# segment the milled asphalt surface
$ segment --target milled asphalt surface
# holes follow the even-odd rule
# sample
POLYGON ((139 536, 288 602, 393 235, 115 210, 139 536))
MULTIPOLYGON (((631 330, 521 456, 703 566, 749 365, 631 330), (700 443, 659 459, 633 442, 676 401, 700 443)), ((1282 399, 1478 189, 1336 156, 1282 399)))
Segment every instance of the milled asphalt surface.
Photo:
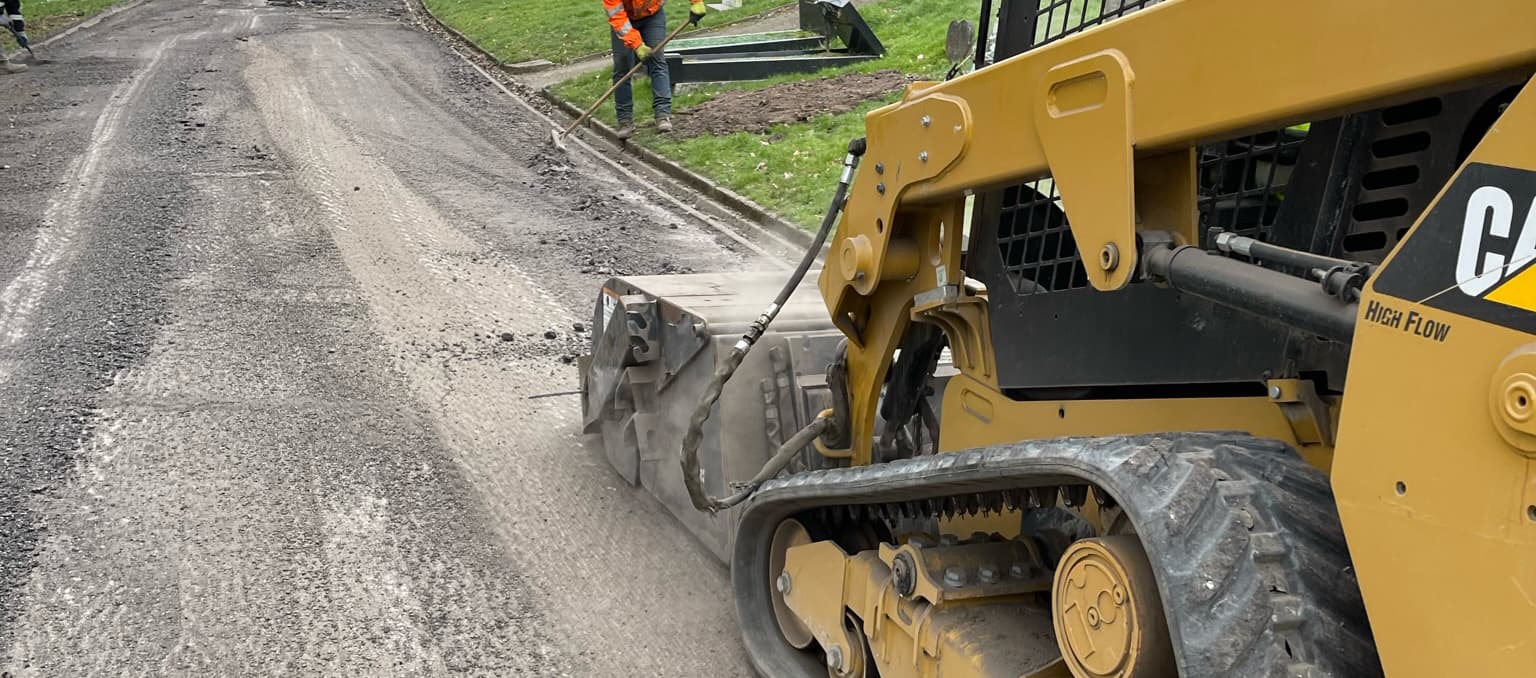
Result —
POLYGON ((48 48, 54 62, 0 83, 0 229, 0 639, 6 676, 414 675, 746 676, 724 570, 652 500, 624 484, 581 439, 576 398, 534 396, 576 389, 571 356, 581 349, 597 286, 606 276, 751 267, 729 244, 589 158, 548 153, 547 127, 457 59, 397 0, 277 6, 246 0, 152 0, 48 48))

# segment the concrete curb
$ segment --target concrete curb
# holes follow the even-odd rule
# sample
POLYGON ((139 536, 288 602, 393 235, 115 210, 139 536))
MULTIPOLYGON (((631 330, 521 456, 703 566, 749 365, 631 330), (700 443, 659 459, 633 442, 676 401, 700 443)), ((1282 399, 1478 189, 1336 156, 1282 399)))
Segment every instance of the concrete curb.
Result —
MULTIPOLYGON (((614 129, 600 121, 589 118, 583 125, 609 142, 619 146, 629 154, 664 174, 748 217, 757 225, 773 231, 778 235, 807 247, 814 238, 814 234, 779 217, 755 202, 646 148, 619 140, 614 129)), ((574 118, 582 113, 581 109, 545 89, 538 91, 546 100, 574 118)))
MULTIPOLYGON (((113 5, 95 14, 75 22, 35 43, 36 47, 46 47, 81 30, 95 26, 106 19, 144 4, 149 0, 128 0, 130 1, 113 5)), ((12 52, 6 52, 0 49, 0 55, 13 58, 19 54, 25 54, 24 50, 18 49, 12 52)))
POLYGON ((538 73, 555 67, 554 63, 544 59, 536 59, 532 60, 510 64, 503 64, 502 67, 511 73, 518 74, 538 73))

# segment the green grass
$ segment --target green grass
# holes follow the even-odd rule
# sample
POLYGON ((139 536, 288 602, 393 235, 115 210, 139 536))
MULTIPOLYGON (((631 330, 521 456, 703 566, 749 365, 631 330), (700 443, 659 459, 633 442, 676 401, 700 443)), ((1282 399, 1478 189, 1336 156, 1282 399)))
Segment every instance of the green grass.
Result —
MULTIPOLYGON (((609 25, 599 0, 425 0, 426 6, 434 15, 504 63, 514 63, 536 59, 545 59, 557 63, 564 63, 610 49, 609 25)), ((725 12, 710 12, 699 26, 704 28, 739 19, 786 4, 786 0, 744 0, 742 7, 725 12)), ((670 31, 688 18, 688 2, 673 0, 665 5, 670 31)))
MULTIPOLYGON (((73 23, 96 14, 123 0, 23 0, 22 13, 26 17, 27 34, 35 42, 66 28, 73 23)), ((4 36, 3 43, 7 48, 15 47, 14 42, 5 29, 0 27, 0 36, 4 36)))
MULTIPOLYGON (((863 134, 865 113, 900 97, 898 93, 866 103, 851 111, 818 117, 800 124, 776 125, 764 134, 740 132, 728 135, 680 138, 658 135, 643 125, 632 140, 726 186, 792 222, 808 228, 818 223, 838 176, 848 140, 863 134)), ((750 82, 710 84, 680 90, 674 98, 674 111, 684 111, 726 91, 759 89, 786 82, 834 76, 845 73, 894 69, 932 79, 941 79, 948 67, 943 50, 949 21, 964 18, 974 22, 980 11, 980 0, 884 0, 859 10, 887 50, 883 58, 809 74, 788 75, 750 82)), ((611 85, 611 74, 607 69, 562 83, 553 90, 559 96, 584 108, 611 85)), ((648 83, 642 78, 635 83, 637 121, 643 122, 648 111, 648 83)), ((612 104, 605 104, 596 115, 609 124, 615 123, 612 104)))
POLYGON ((888 101, 874 101, 846 113, 818 117, 804 123, 774 126, 763 135, 742 132, 721 136, 705 136, 683 139, 648 136, 644 142, 648 147, 736 191, 785 219, 809 229, 818 224, 835 187, 848 140, 863 135, 865 114, 888 101))

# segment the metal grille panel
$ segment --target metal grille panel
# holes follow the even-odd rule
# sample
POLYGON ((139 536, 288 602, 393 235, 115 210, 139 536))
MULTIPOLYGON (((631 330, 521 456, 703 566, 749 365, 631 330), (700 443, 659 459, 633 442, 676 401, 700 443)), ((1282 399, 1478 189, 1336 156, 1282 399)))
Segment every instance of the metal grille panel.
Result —
MULTIPOLYGON (((1021 293, 1043 292, 1078 288, 1087 286, 1087 277, 1053 182, 1047 178, 1007 188, 1003 193, 998 228, 998 240, 1005 267, 1016 289, 1021 293)), ((1161 1, 1157 0, 1038 0, 1038 8, 1030 19, 1032 27, 1031 48, 1038 47, 1093 27, 1161 1)))
POLYGON ((1016 290, 1026 293, 1071 289, 1088 285, 1086 275, 1053 181, 1044 179, 1008 188, 1004 191, 998 227, 998 240, 1004 263, 1016 290))
MULTIPOLYGON (((1288 128, 1201 147, 1198 164, 1200 188, 1197 200, 1201 234, 1214 227, 1267 241, 1283 200, 1287 184, 1306 136, 1305 128, 1288 128)), ((1089 285, 1053 180, 1047 178, 1004 189, 997 233, 1004 266, 1016 290, 1023 294, 1074 289, 1089 285)))
MULTIPOLYGON (((1306 133, 1303 127, 1268 132, 1200 148, 1198 165, 1200 186, 1199 205, 1202 232, 1213 226, 1265 239, 1277 213, 1290 172, 1306 133)), ((998 225, 998 242, 1005 269, 1016 290, 1022 294, 1083 288, 1089 284, 1052 180, 1047 178, 1008 188, 1003 192, 998 225)), ((1049 43, 1153 5, 1162 0, 1040 0, 1032 22, 1031 49, 1049 43)))
POLYGON ((1039 8, 1036 15, 1033 45, 1037 47, 1131 13, 1139 9, 1156 4, 1162 0, 1039 0, 1039 8))
POLYGON ((1212 227, 1269 241, 1269 227, 1273 225, 1306 134, 1305 126, 1268 132, 1203 147, 1200 151, 1198 165, 1200 189, 1197 201, 1202 233, 1212 227))

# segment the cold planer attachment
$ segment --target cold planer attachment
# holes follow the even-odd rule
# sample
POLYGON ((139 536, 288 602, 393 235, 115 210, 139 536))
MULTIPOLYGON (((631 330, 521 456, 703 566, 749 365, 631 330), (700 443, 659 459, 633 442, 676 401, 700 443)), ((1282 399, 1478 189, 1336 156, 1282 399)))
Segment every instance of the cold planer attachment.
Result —
MULTIPOLYGON (((721 559, 728 560, 734 540, 735 511, 707 512, 696 511, 678 472, 682 442, 691 413, 713 376, 717 364, 756 319, 785 278, 783 272, 694 274, 612 278, 603 285, 594 312, 593 346, 580 365, 584 431, 598 436, 609 463, 629 482, 645 487, 721 559)), ((844 337, 830 324, 812 275, 807 277, 727 383, 704 428, 699 457, 709 494, 725 496, 736 490, 729 484, 743 482, 758 472, 778 448, 830 406, 826 375, 844 337)), ((808 444, 788 468, 801 471, 830 463, 808 444)))

